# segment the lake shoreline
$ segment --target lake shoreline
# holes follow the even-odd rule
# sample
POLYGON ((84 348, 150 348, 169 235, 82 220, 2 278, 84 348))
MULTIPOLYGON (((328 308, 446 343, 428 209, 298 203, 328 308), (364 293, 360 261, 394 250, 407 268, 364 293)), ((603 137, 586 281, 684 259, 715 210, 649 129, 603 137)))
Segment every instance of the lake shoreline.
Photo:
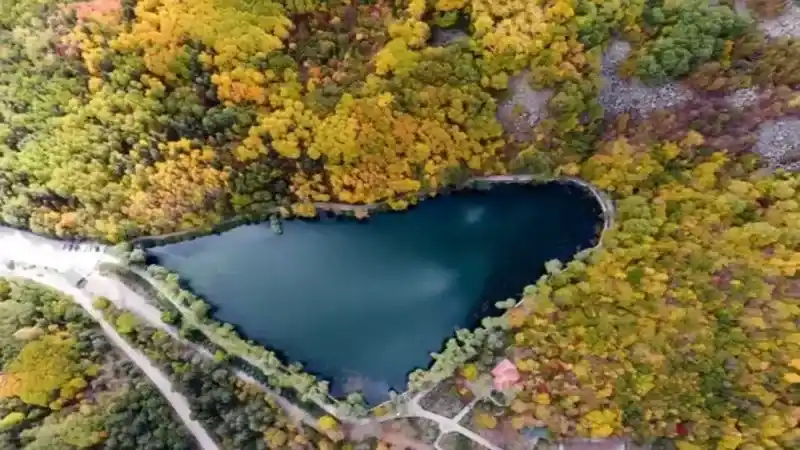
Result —
MULTIPOLYGON (((553 189, 569 192, 577 198, 582 198, 586 204, 592 204, 594 211, 590 218, 594 228, 593 236, 578 248, 577 252, 584 253, 599 246, 604 231, 613 224, 613 205, 606 195, 589 184, 577 179, 543 179, 529 175, 508 175, 510 176, 480 177, 472 179, 451 196, 442 195, 435 198, 443 200, 464 195, 491 195, 493 184, 503 192, 500 186, 507 186, 512 189, 535 190, 541 187, 549 191, 553 189), (602 219, 602 230, 600 225, 602 219)), ((194 298, 203 300, 209 307, 207 318, 222 324, 237 324, 232 327, 238 337, 246 341, 253 339, 261 346, 275 353, 281 361, 303 361, 304 365, 311 362, 306 358, 297 356, 296 352, 290 351, 283 345, 276 344, 279 340, 256 334, 246 326, 247 321, 231 317, 219 316, 219 308, 228 302, 219 302, 220 294, 215 295, 210 293, 217 291, 210 287, 196 284, 196 280, 208 280, 205 276, 193 275, 191 270, 182 269, 173 264, 166 264, 163 255, 153 254, 148 251, 147 261, 176 275, 181 289, 192 293, 194 298)), ((454 329, 476 330, 485 318, 503 316, 502 310, 492 310, 469 324, 461 323, 454 329)), ((309 373, 315 374, 316 378, 332 382, 340 376, 312 363, 309 373)), ((430 368, 431 361, 424 364, 419 362, 409 365, 404 377, 408 381, 407 375, 416 370, 430 368)), ((158 247, 168 247, 172 245, 193 245, 188 243, 202 236, 183 236, 187 239, 171 242, 158 247)), ((495 303, 511 297, 518 298, 518 293, 507 292, 500 295, 493 295, 488 301, 495 303)), ((535 201, 527 209, 525 200, 513 208, 497 206, 505 211, 537 209, 535 201)), ((233 228, 250 228, 251 232, 256 229, 260 229, 259 233, 270 233, 261 222, 261 226, 247 225, 240 225, 233 228)), ((210 236, 206 235, 201 237, 216 239, 220 236, 233 232, 237 236, 243 234, 241 229, 238 233, 231 230, 226 230, 210 236)), ((344 205, 339 211, 343 217, 357 207, 352 205, 344 205)), ((555 257, 565 263, 573 259, 575 255, 563 253, 555 257)), ((213 254, 217 264, 226 259, 216 252, 205 248, 204 252, 213 254)), ((225 248, 238 247, 251 248, 251 244, 242 244, 243 241, 235 240, 239 244, 228 244, 225 248)), ((397 211, 396 215, 415 214, 415 207, 407 211, 397 211)), ((426 201, 416 206, 425 209, 435 208, 426 201)), ((343 220, 339 226, 352 226, 356 221, 343 220)), ((392 388, 402 392, 406 389, 392 382, 392 388)), ((388 215, 374 215, 377 221, 385 220, 388 215)), ((378 211, 382 204, 371 205, 372 211, 378 211)), ((178 258, 188 258, 195 262, 196 258, 186 254, 178 258)), ((292 230, 287 230, 287 236, 296 238, 292 230)), ((445 342, 454 336, 449 334, 443 338, 445 342)), ((255 297, 249 294, 237 296, 243 298, 255 297)), ((526 282, 531 283, 538 277, 533 277, 526 282)), ((436 351, 442 348, 438 346, 429 350, 436 351)), ((580 223, 584 221, 580 220, 565 223, 580 223)), ((285 226, 294 227, 291 221, 285 226)), ((427 351, 414 354, 425 354, 427 351)), ((249 265, 263 267, 258 264, 249 265)), ((240 286, 239 282, 232 286, 240 286)), ((570 208, 566 203, 563 207, 570 208)))
MULTIPOLYGON (((603 217, 603 228, 598 237, 598 243, 604 232, 611 228, 614 222, 615 208, 612 200, 601 190, 589 182, 577 177, 560 177, 550 178, 532 174, 519 174, 515 175, 492 175, 471 178, 459 186, 451 187, 439 192, 422 192, 417 195, 417 199, 422 201, 457 192, 480 189, 480 184, 486 184, 490 187, 496 184, 533 184, 564 183, 575 184, 591 194, 600 206, 603 217)), ((287 206, 274 206, 257 218, 235 217, 224 221, 210 228, 195 229, 134 238, 125 242, 134 247, 144 249, 182 242, 212 235, 217 235, 244 225, 250 225, 269 222, 271 217, 281 214, 281 210, 288 210, 287 206)), ((371 214, 383 212, 403 212, 390 209, 387 200, 370 204, 362 205, 332 202, 315 202, 316 216, 306 218, 294 215, 287 218, 318 219, 321 213, 328 212, 340 217, 367 217, 371 214)))
MULTIPOLYGON (((532 184, 565 183, 573 184, 595 197, 603 216, 603 227, 597 236, 597 245, 583 250, 588 251, 597 249, 601 244, 604 232, 613 225, 615 211, 613 203, 605 193, 592 184, 578 178, 567 177, 559 178, 547 178, 530 175, 503 175, 474 178, 461 185, 458 191, 481 188, 480 183, 499 184, 532 184)), ((120 259, 119 248, 114 248, 91 241, 86 241, 80 244, 81 250, 69 253, 76 258, 85 254, 88 258, 85 264, 76 265, 74 258, 65 259, 55 257, 33 258, 37 260, 46 260, 48 266, 56 261, 60 262, 60 271, 73 271, 67 269, 79 268, 79 274, 94 272, 101 261, 124 267, 129 267, 138 272, 143 272, 148 275, 147 280, 150 285, 159 290, 168 286, 176 290, 174 296, 185 289, 170 283, 163 284, 167 280, 154 280, 144 267, 130 266, 131 261, 120 259), (92 248, 88 253, 84 253, 83 247, 92 248)), ((24 241, 38 243, 37 247, 59 254, 71 247, 78 247, 74 241, 56 239, 26 230, 20 230, 4 226, 2 235, 13 234, 24 241)), ((312 401, 332 415, 346 421, 354 419, 339 409, 340 401, 329 396, 326 391, 321 398, 316 398, 312 401)), ((235 351, 231 355, 243 356, 253 367, 266 374, 262 365, 248 357, 249 351, 242 355, 235 351)), ((258 345, 265 356, 274 355, 268 347, 258 345)), ((359 205, 343 205, 339 207, 354 211, 359 205)), ((171 294, 166 295, 173 305, 180 302, 171 294)), ((201 235, 187 236, 190 232, 181 232, 180 235, 193 239, 201 235)), ((373 210, 378 210, 383 204, 370 205, 373 210)), ((220 347, 228 350, 234 350, 224 344, 220 347)), ((433 369, 430 364, 425 371, 433 369)), ((287 363, 281 362, 281 369, 287 363)), ((403 397, 410 391, 405 391, 403 397)), ((452 335, 449 339, 456 339, 452 335)))

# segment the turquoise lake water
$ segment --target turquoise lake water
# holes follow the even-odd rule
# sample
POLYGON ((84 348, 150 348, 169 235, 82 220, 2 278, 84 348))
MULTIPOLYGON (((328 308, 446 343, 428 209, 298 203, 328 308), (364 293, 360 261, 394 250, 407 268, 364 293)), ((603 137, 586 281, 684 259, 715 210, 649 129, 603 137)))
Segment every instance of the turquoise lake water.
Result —
POLYGON ((551 183, 542 185, 498 185, 489 191, 464 192, 428 200, 406 212, 377 214, 364 222, 344 218, 284 222, 281 236, 273 232, 268 224, 246 225, 221 234, 150 249, 160 264, 180 273, 192 290, 216 307, 214 318, 234 325, 247 337, 279 352, 289 360, 302 362, 309 371, 331 381, 334 396, 352 389, 363 389, 372 403, 385 399, 390 388, 403 392, 408 371, 431 364, 430 353, 438 351, 456 329, 476 326, 482 317, 498 313, 493 303, 518 295, 544 272, 543 264, 553 258, 568 260, 578 251, 594 245, 602 223, 600 206, 588 192, 573 184, 551 183))

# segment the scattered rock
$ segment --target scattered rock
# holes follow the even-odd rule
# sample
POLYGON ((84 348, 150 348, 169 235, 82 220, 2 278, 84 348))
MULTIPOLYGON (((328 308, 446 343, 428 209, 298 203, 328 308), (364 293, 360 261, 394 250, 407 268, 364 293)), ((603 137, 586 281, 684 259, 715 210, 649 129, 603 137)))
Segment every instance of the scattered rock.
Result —
POLYGON ((789 37, 800 37, 800 6, 793 3, 787 9, 785 13, 777 18, 765 20, 759 23, 759 27, 766 35, 772 38, 776 38, 784 36, 789 37))
POLYGON ((758 87, 751 87, 749 88, 739 89, 728 95, 725 98, 729 105, 735 108, 740 109, 754 105, 759 100, 761 93, 758 87))
POLYGON ((544 118, 547 112, 548 102, 553 94, 551 90, 535 90, 530 84, 530 72, 526 70, 509 79, 507 97, 498 104, 497 117, 507 134, 517 141, 522 142, 533 139, 533 129, 538 122, 544 118))
POLYGON ((469 36, 465 31, 457 29, 446 29, 435 27, 431 31, 430 46, 440 47, 445 46, 460 40, 464 40, 469 38, 469 36))
POLYGON ((762 156, 771 169, 781 167, 787 170, 795 171, 800 169, 800 119, 794 118, 787 118, 764 123, 759 127, 757 141, 755 147, 755 151, 762 156))
POLYGON ((613 40, 609 45, 603 57, 602 66, 603 86, 600 91, 599 102, 607 112, 614 116, 626 112, 645 117, 652 111, 671 107, 694 98, 691 90, 677 83, 673 82, 658 86, 647 86, 638 79, 624 80, 617 73, 617 69, 627 58, 631 51, 630 43, 620 40, 613 40))

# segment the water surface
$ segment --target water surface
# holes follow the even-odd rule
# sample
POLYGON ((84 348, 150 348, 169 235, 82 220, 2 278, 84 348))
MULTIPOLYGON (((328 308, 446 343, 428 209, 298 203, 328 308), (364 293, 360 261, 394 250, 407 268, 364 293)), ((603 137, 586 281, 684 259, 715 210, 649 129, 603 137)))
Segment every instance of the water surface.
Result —
POLYGON ((215 319, 233 324, 247 337, 304 364, 310 372, 331 380, 334 396, 361 387, 372 402, 383 400, 390 388, 403 392, 408 371, 431 364, 429 353, 439 350, 456 329, 476 326, 482 317, 496 313, 494 302, 517 296, 543 273, 543 263, 554 258, 567 260, 579 250, 593 245, 602 222, 600 207, 592 196, 576 185, 552 183, 540 186, 500 185, 487 192, 467 192, 429 200, 406 212, 378 214, 362 224, 352 218, 284 222, 282 235, 275 234, 268 224, 242 226, 221 234, 152 249, 161 264, 182 274, 194 291, 216 307, 215 319))

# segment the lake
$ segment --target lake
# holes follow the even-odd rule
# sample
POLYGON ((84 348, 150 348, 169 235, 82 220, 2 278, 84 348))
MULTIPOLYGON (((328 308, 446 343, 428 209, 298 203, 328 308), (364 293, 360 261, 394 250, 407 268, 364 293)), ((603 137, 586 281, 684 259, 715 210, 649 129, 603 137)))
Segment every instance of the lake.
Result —
POLYGON ((305 365, 308 371, 331 381, 331 393, 339 396, 355 386, 363 388, 371 404, 387 398, 389 388, 404 392, 408 371, 431 364, 430 352, 438 351, 457 328, 474 328, 484 316, 498 314, 493 303, 520 295, 525 286, 534 283, 544 271, 544 262, 555 258, 567 261, 578 251, 594 245, 602 225, 601 208, 593 196, 581 187, 563 182, 538 185, 496 184, 491 190, 462 192, 425 201, 406 212, 379 213, 363 222, 348 218, 283 222, 283 235, 274 233, 269 224, 245 225, 220 234, 150 249, 161 265, 180 273, 194 291, 215 307, 214 319, 235 325, 244 336, 305 365))

